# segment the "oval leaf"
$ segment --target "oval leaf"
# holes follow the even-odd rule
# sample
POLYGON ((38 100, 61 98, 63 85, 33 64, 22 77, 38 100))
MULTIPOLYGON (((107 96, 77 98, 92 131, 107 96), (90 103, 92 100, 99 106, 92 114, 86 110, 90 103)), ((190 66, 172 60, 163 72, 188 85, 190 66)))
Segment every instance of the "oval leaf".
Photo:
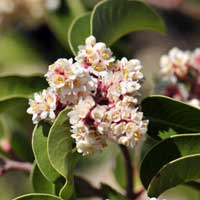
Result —
POLYGON ((78 51, 78 46, 85 43, 85 38, 89 36, 90 34, 90 18, 91 14, 89 13, 87 13, 75 19, 72 23, 69 29, 68 36, 68 40, 70 48, 75 56, 78 51))
POLYGON ((31 179, 32 185, 34 192, 39 193, 55 194, 54 193, 54 185, 46 179, 40 171, 37 165, 35 164, 34 163, 33 169, 31 175, 31 179))
POLYGON ((48 84, 44 78, 40 76, 2 76, 4 77, 0 77, 0 113, 5 112, 16 107, 18 105, 28 105, 27 99, 33 96, 33 93, 42 90, 42 89, 47 87, 48 84))
POLYGON ((157 197, 162 193, 167 190, 180 184, 186 183, 191 181, 200 179, 200 173, 199 169, 200 163, 200 154, 195 154, 197 155, 188 156, 175 160, 169 163, 162 168, 152 180, 149 186, 148 191, 148 195, 151 197, 157 197))
POLYGON ((91 20, 91 28, 92 34, 96 37, 98 41, 104 42, 108 45, 111 45, 121 37, 125 35, 130 32, 142 30, 152 30, 160 32, 165 32, 165 26, 162 20, 152 9, 142 2, 129 0, 107 0, 101 2, 97 4, 92 13, 91 20))
MULTIPOLYGON (((14 131, 11 137, 11 138, 10 142, 13 150, 19 159, 26 161, 33 162, 34 159, 31 147, 31 143, 29 137, 26 135, 21 133, 21 132, 17 130, 15 131, 14 131)), ((13 123, 12 125, 14 126, 13 123)))
POLYGON ((35 128, 33 132, 32 141, 32 146, 36 162, 40 170, 45 177, 51 182, 55 182, 60 176, 57 172, 52 166, 48 158, 47 149, 47 138, 49 133, 50 127, 51 126, 47 123, 39 123, 35 128))
POLYGON ((45 77, 37 76, 3 76, 5 77, 0 77, 0 92, 1 90, 0 97, 0 101, 7 100, 13 98, 19 97, 24 98, 30 98, 33 94, 33 93, 43 89, 44 88, 46 88, 48 84, 44 78, 45 77))
POLYGON ((37 194, 31 193, 33 194, 29 194, 18 197, 12 200, 63 200, 60 198, 52 195, 42 194, 37 194))
MULTIPOLYGON (((160 142, 153 147, 147 154, 144 159, 141 165, 140 175, 142 183, 146 189, 148 188, 151 181, 158 173, 161 168, 169 163, 182 157, 183 157, 200 153, 200 146, 199 144, 200 134, 183 134, 185 135, 180 135, 172 136, 169 138, 160 142)), ((171 174, 174 174, 174 171, 172 169, 171 174)), ((159 177, 161 175, 158 175, 158 179, 159 177)))
MULTIPOLYGON (((36 45, 33 45, 33 40, 26 36, 28 35, 18 31, 14 31, 10 29, 6 31, 1 31, 0 44, 0 53, 1 73, 3 68, 5 67, 5 71, 17 71, 16 68, 20 68, 25 66, 30 69, 30 66, 34 66, 41 65, 43 62, 43 58, 41 54, 36 47, 36 45)), ((32 70, 35 69, 31 67, 32 70)))
POLYGON ((154 137, 159 138, 158 136, 160 131, 164 131, 167 130, 172 129, 178 133, 180 134, 191 133, 200 132, 200 109, 194 107, 179 101, 172 99, 168 97, 157 95, 149 97, 148 97, 142 101, 142 111, 144 112, 144 116, 148 119, 149 119, 148 134, 154 137))
POLYGON ((74 185, 73 180, 73 176, 70 177, 72 178, 68 178, 68 179, 63 187, 60 191, 59 196, 66 200, 75 200, 76 198, 75 199, 74 185))
POLYGON ((52 165, 62 176, 67 177, 68 177, 68 171, 71 170, 72 160, 72 149, 73 139, 71 138, 70 129, 70 125, 68 121, 68 117, 67 114, 69 110, 68 108, 67 108, 60 112, 50 130, 48 138, 48 154, 50 161, 52 165))

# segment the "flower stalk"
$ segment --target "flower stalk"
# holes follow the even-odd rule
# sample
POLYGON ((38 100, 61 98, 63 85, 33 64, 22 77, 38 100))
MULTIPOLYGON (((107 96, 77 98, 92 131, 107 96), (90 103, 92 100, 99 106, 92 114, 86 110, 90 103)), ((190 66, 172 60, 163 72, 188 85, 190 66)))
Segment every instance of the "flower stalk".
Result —
POLYGON ((126 186, 126 194, 129 199, 134 199, 135 197, 135 195, 133 191, 134 185, 134 179, 133 181, 134 173, 134 169, 133 169, 131 157, 129 152, 126 146, 122 145, 120 145, 120 148, 124 158, 126 170, 127 185, 126 186))

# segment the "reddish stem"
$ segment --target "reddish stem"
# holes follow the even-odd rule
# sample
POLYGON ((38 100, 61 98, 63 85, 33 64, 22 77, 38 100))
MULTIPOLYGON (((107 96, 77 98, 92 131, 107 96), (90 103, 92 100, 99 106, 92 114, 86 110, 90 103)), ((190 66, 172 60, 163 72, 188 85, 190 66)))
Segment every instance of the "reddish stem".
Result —
POLYGON ((32 164, 30 163, 24 162, 20 162, 7 159, 0 159, 0 176, 1 176, 7 172, 9 171, 16 170, 21 171, 25 171, 30 173, 32 169, 32 164))

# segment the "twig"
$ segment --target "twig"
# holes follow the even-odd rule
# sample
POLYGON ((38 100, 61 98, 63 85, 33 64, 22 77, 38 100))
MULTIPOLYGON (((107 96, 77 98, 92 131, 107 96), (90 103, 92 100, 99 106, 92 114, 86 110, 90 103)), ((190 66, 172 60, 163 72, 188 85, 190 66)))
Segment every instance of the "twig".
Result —
POLYGON ((134 185, 133 179, 134 175, 134 170, 133 170, 131 158, 128 150, 126 146, 120 145, 120 148, 124 157, 126 170, 127 185, 126 188, 127 197, 132 200, 136 197, 133 191, 134 185))
POLYGON ((21 162, 11 160, 7 159, 2 159, 1 157, 0 162, 0 176, 1 176, 5 173, 9 171, 16 170, 21 171, 25 171, 30 173, 32 168, 32 164, 31 163, 21 162))

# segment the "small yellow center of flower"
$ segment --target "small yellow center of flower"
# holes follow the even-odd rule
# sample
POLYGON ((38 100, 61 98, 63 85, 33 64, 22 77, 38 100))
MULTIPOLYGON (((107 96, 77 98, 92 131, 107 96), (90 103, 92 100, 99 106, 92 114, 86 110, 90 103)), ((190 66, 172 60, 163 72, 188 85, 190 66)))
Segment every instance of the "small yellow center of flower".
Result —
POLYGON ((110 119, 109 121, 109 117, 108 114, 105 114, 102 120, 102 122, 109 123, 110 119))
POLYGON ((132 125, 128 125, 126 129, 127 132, 129 133, 133 131, 134 126, 131 124, 132 125))
POLYGON ((91 54, 92 53, 92 49, 86 49, 86 54, 91 54))
POLYGON ((55 83, 58 84, 65 82, 64 81, 63 77, 59 76, 55 79, 55 83))
POLYGON ((48 105, 46 103, 44 106, 44 110, 47 111, 51 110, 50 109, 48 105))
POLYGON ((97 71, 103 71, 104 69, 104 67, 100 65, 96 65, 95 67, 94 65, 94 69, 97 71))
POLYGON ((70 87, 71 85, 71 84, 68 80, 65 84, 66 87, 70 87))
POLYGON ((105 51, 102 55, 102 56, 104 59, 108 59, 110 56, 110 54, 106 52, 105 51))
POLYGON ((36 111, 38 106, 37 103, 35 103, 31 105, 32 110, 35 111, 36 111))
POLYGON ((47 102, 48 104, 52 104, 54 99, 52 98, 54 97, 48 96, 47 98, 47 102))
POLYGON ((98 119, 101 118, 101 114, 98 112, 94 112, 94 118, 98 119))
POLYGON ((69 75, 72 75, 73 73, 72 69, 70 67, 67 71, 68 76, 69 75))
POLYGON ((134 139, 135 141, 139 141, 142 136, 143 135, 139 132, 135 132, 134 135, 134 139))
POLYGON ((127 69, 123 69, 124 78, 127 80, 128 78, 128 70, 127 69))
POLYGON ((118 112, 113 113, 112 118, 114 120, 115 120, 119 119, 120 115, 120 114, 119 110, 118 112))
POLYGON ((79 87, 81 84, 80 80, 76 79, 76 81, 75 79, 73 83, 75 87, 79 87))
POLYGON ((84 128, 83 127, 79 127, 78 131, 81 133, 85 132, 84 131, 84 128))

